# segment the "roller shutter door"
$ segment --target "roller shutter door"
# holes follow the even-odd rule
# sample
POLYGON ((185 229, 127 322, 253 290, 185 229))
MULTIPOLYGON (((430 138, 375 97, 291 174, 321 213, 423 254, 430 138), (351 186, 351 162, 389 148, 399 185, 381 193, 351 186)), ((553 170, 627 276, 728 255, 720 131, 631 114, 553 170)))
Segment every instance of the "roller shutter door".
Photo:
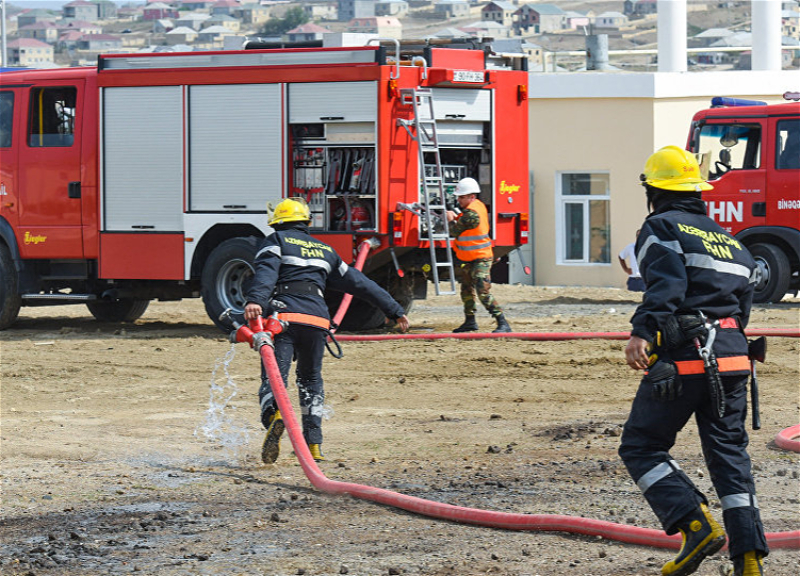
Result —
POLYGON ((178 86, 158 87, 123 87, 105 88, 103 94, 103 169, 104 229, 108 231, 181 231, 183 227, 183 109, 182 88, 178 86))
POLYGON ((191 211, 260 211, 265 209, 265 202, 280 200, 282 193, 282 159, 283 137, 281 127, 281 84, 249 84, 245 85, 213 85, 193 86, 189 87, 189 205, 191 211))

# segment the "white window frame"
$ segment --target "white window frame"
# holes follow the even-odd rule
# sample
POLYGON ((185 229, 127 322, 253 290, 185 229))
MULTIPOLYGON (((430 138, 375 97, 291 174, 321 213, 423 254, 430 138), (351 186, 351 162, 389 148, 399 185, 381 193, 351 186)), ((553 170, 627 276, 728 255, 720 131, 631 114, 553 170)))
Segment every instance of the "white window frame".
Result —
POLYGON ((590 221, 588 217, 590 201, 605 201, 609 203, 609 216, 610 212, 611 191, 610 170, 566 170, 555 172, 555 185, 556 223, 555 231, 556 237, 556 265, 571 266, 581 266, 606 267, 611 266, 613 258, 609 257, 609 262, 589 262, 591 231, 590 221), (584 213, 583 224, 583 259, 566 259, 565 224, 565 208, 566 204, 579 204, 583 206, 584 213), (606 195, 563 195, 563 176, 570 174, 608 175, 608 188, 606 195))

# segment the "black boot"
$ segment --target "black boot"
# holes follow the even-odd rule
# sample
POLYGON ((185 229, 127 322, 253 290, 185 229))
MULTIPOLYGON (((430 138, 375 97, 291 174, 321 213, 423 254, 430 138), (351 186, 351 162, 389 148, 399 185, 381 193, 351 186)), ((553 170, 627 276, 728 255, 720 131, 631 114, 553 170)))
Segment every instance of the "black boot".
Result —
POLYGON ((677 526, 682 535, 682 546, 676 558, 662 566, 662 576, 684 576, 694 573, 706 557, 712 555, 722 548, 726 541, 725 532, 714 519, 705 504, 700 504, 697 509, 682 519, 677 526))
POLYGON ((454 328, 453 333, 461 333, 473 331, 477 331, 479 328, 475 319, 475 315, 467 315, 463 324, 455 329, 454 328))
POLYGON ((497 324, 497 328, 492 333, 508 333, 512 332, 511 328, 505 318, 503 314, 496 317, 497 324))

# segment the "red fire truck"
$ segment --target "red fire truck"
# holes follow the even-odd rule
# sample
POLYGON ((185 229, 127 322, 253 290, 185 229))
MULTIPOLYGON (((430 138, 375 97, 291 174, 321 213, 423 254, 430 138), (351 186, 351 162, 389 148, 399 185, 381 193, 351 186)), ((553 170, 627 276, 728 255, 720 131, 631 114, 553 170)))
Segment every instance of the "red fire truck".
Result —
MULTIPOLYGON (((419 46, 412 55, 392 43, 354 48, 296 48, 100 56, 97 68, 13 71, 0 73, 0 329, 12 325, 22 306, 84 303, 99 321, 133 321, 144 313, 151 299, 170 300, 202 296, 208 314, 216 323, 223 309, 243 310, 243 294, 258 240, 268 234, 266 207, 286 197, 303 196, 310 204, 314 236, 332 245, 347 263, 365 240, 374 245, 363 270, 406 306, 426 293, 426 279, 441 281, 452 278, 453 267, 443 211, 455 182, 469 175, 480 182, 489 213, 497 258, 527 241, 528 213, 527 75, 523 58, 505 58, 486 50, 419 46)), ((341 328, 371 328, 383 320, 377 309, 356 300, 341 328)))
POLYGON ((763 102, 730 98, 714 98, 711 108, 698 112, 693 119, 686 150, 700 154, 701 166, 715 189, 704 194, 710 216, 749 248, 760 269, 754 297, 755 302, 778 302, 787 292, 800 290, 800 100, 800 93, 785 93, 786 103, 767 105, 763 102))

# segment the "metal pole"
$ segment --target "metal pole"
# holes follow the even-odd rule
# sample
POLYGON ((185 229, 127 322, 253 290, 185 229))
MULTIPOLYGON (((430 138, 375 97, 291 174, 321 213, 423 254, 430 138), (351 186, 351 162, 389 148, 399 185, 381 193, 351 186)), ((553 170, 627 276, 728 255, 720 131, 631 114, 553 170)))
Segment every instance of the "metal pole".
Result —
POLYGON ((1 58, 0 65, 4 67, 8 66, 7 57, 6 27, 6 4, 5 0, 0 0, 0 6, 2 13, 2 20, 0 23, 0 38, 1 36, 0 48, 1 52, 0 57, 1 58))

